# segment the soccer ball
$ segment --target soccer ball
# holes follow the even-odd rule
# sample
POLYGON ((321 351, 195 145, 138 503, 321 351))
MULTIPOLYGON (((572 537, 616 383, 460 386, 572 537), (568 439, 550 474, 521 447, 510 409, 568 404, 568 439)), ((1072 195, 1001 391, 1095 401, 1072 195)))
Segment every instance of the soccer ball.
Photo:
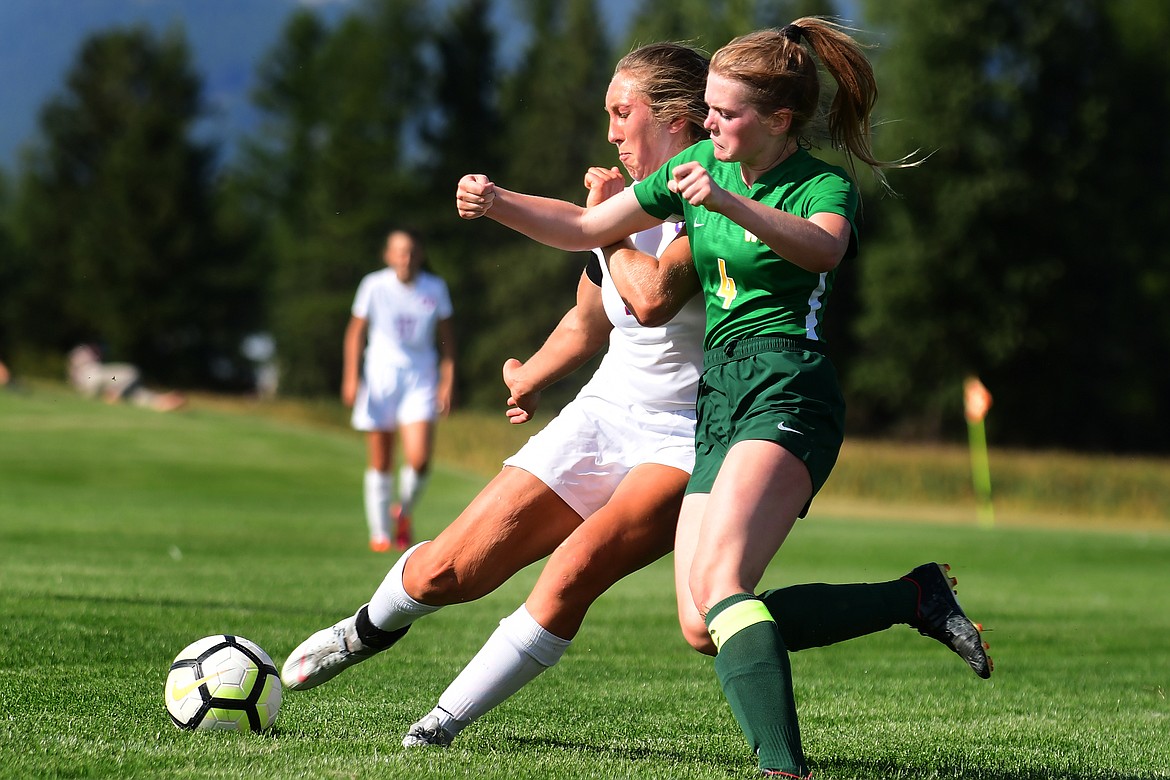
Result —
POLYGON ((182 650, 171 664, 165 687, 165 702, 172 721, 179 728, 189 730, 237 730, 248 728, 255 732, 263 732, 275 722, 282 700, 282 690, 279 674, 270 657, 256 644, 242 637, 230 635, 214 635, 198 640, 182 650))

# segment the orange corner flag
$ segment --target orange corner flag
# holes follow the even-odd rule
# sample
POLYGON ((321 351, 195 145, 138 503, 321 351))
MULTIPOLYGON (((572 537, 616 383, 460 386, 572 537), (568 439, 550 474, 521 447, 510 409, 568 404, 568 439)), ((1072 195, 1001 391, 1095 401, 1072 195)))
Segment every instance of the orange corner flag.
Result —
POLYGON ((971 376, 964 380, 964 403, 965 415, 970 422, 975 423, 982 421, 986 416, 992 404, 992 395, 977 377, 971 376))
POLYGON ((978 378, 970 376, 964 380, 963 387, 965 415, 967 419, 971 454, 972 474, 978 502, 978 512, 981 525, 988 527, 994 526, 994 513, 991 494, 991 481, 984 420, 992 404, 991 394, 978 378))

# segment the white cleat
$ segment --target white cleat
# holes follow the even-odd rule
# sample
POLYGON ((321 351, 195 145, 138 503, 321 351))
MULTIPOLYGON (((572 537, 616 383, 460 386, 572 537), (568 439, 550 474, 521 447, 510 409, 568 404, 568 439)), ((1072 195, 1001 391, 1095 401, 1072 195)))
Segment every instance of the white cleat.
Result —
POLYGON ((428 715, 411 726, 402 743, 404 748, 425 747, 447 747, 452 743, 454 736, 444 729, 440 724, 438 718, 433 715, 428 715))
POLYGON ((380 650, 364 646, 357 634, 355 616, 351 616, 330 627, 316 632, 303 642, 290 654, 282 669, 281 678, 284 685, 294 690, 306 690, 327 682, 345 669, 375 655, 380 650))

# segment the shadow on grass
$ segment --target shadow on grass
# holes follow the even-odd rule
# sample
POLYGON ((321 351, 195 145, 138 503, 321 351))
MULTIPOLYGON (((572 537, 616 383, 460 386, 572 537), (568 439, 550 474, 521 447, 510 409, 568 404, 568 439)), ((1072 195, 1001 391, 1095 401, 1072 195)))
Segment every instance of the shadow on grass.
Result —
MULTIPOLYGON (((885 780, 1152 780, 1163 775, 1135 774, 1130 771, 1070 771, 1066 769, 1026 767, 1009 770, 986 766, 945 764, 934 763, 920 766, 897 765, 889 762, 849 760, 816 761, 813 771, 813 778, 881 778, 885 780)), ((702 767, 713 772, 739 778, 756 770, 748 762, 729 761, 723 756, 704 757, 700 752, 662 747, 633 746, 627 747, 599 744, 589 744, 556 739, 513 736, 509 740, 532 750, 556 749, 633 762, 648 760, 674 763, 692 768, 702 767)))
POLYGON ((889 762, 856 760, 831 760, 816 762, 813 772, 814 777, 829 778, 881 778, 887 780, 1150 780, 1161 775, 1149 774, 1134 774, 1132 770, 1126 771, 1099 770, 1095 771, 1070 771, 1066 768, 1050 768, 1022 767, 1008 770, 991 766, 963 765, 935 763, 919 766, 896 765, 889 762))
POLYGON ((89 594, 74 594, 37 592, 23 594, 16 597, 25 602, 39 599, 61 602, 76 602, 88 604, 103 604, 161 608, 208 609, 247 613, 272 613, 313 618, 319 618, 321 611, 317 609, 302 607, 297 608, 287 604, 259 603, 245 603, 237 599, 227 600, 219 600, 203 598, 161 598, 145 596, 108 596, 89 594))
POLYGON ((728 762, 724 757, 713 755, 708 758, 693 750, 673 749, 666 747, 636 746, 625 747, 602 744, 592 744, 549 738, 541 738, 512 736, 508 740, 531 750, 553 749, 588 754, 606 758, 634 762, 648 760, 673 763, 692 768, 699 766, 718 772, 724 773, 729 777, 743 777, 746 768, 750 772, 752 768, 749 764, 739 765, 735 762, 728 762))

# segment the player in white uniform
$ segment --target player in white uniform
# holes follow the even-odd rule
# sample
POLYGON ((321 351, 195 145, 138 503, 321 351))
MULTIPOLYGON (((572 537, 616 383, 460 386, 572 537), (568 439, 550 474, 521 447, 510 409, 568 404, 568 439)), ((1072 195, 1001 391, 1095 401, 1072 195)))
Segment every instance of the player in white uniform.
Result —
MULTIPOLYGON (((515 455, 450 526, 431 541, 416 545, 400 558, 369 601, 352 616, 312 635, 289 655, 281 674, 286 686, 295 690, 313 687, 397 642, 415 621, 443 606, 482 598, 526 565, 550 556, 529 598, 500 627, 443 695, 434 710, 409 729, 404 745, 448 744, 460 730, 559 660, 578 630, 589 606, 614 582, 670 552, 682 497, 694 459, 694 405, 701 362, 704 313, 697 297, 664 327, 641 328, 616 292, 602 263, 580 278, 576 306, 568 312, 540 350, 525 363, 513 359, 504 363, 504 379, 511 393, 509 417, 516 424, 530 419, 541 390, 582 365, 608 342, 609 349, 595 375, 565 409, 515 455)), ((701 137, 707 58, 691 48, 674 44, 655 44, 636 50, 619 62, 605 100, 610 119, 609 136, 629 174, 637 180, 701 137)), ((623 189, 618 169, 592 168, 586 175, 590 206, 623 189)), ((636 245, 657 255, 679 235, 676 225, 664 225, 635 236, 636 245)), ((695 609, 688 598, 679 608, 695 609)))
POLYGON ((436 275, 422 269, 423 253, 418 239, 405 230, 394 230, 388 235, 383 255, 387 268, 365 275, 358 287, 345 336, 342 387, 342 401, 352 407, 352 427, 367 434, 368 461, 362 487, 371 549, 380 553, 391 549, 389 518, 395 518, 394 541, 401 550, 410 546, 410 514, 426 482, 433 448, 435 418, 449 410, 454 377, 455 347, 451 319, 453 311, 446 283, 436 275), (399 472, 397 501, 393 501, 393 453, 396 431, 401 437, 404 462, 399 472))

